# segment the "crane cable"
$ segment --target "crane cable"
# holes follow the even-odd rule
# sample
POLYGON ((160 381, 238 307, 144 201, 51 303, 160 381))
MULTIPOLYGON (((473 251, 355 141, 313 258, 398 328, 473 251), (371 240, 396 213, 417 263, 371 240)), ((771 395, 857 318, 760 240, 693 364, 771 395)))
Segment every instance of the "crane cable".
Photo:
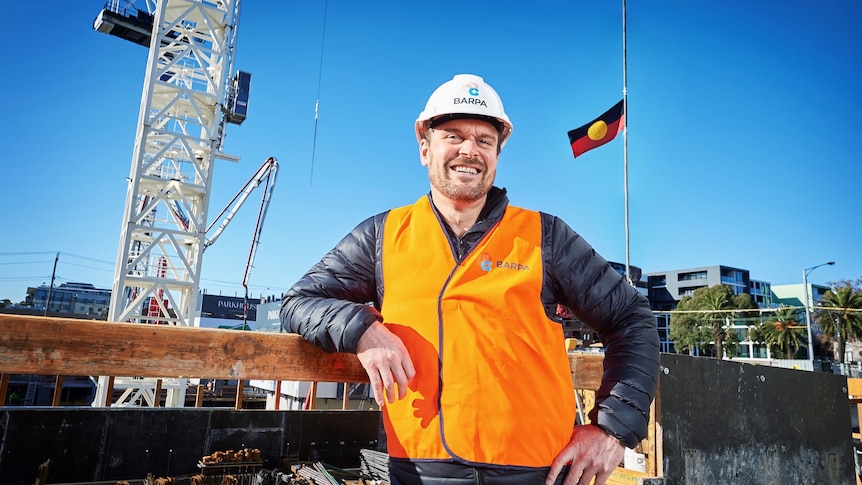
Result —
POLYGON ((318 122, 319 106, 319 102, 321 86, 323 62, 323 56, 325 40, 326 23, 328 0, 324 2, 324 11, 322 35, 321 41, 320 58, 317 95, 315 107, 313 141, 311 162, 310 181, 310 187, 313 183, 313 173, 316 150, 316 143, 318 122))

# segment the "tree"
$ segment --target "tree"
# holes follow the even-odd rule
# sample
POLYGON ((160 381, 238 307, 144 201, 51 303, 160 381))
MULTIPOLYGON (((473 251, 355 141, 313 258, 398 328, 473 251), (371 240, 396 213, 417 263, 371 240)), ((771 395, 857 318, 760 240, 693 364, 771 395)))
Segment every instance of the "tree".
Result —
POLYGON ((853 291, 862 293, 862 278, 857 278, 859 279, 853 280, 842 279, 837 281, 826 283, 831 288, 839 288, 847 286, 853 288, 853 291))
POLYGON ((752 332, 752 336, 756 336, 771 348, 777 347, 780 356, 786 358, 792 358, 797 351, 803 347, 807 331, 806 327, 799 325, 799 314, 795 308, 782 305, 775 311, 774 316, 768 318, 756 327, 756 331, 752 332))
POLYGON ((715 344, 716 357, 722 358, 725 352, 732 357, 740 340, 736 335, 727 333, 727 328, 736 317, 745 316, 745 312, 740 312, 735 310, 757 309, 748 294, 734 295, 731 287, 724 285, 715 285, 711 287, 698 288, 691 296, 684 296, 677 305, 676 312, 672 314, 670 324, 670 336, 676 347, 683 351, 687 350, 693 354, 695 348, 702 348, 711 342, 715 344))
MULTIPOLYGON (((740 341, 739 335, 734 330, 729 332, 725 332, 723 343, 724 354, 728 356, 729 359, 731 359, 735 356, 737 352, 739 347, 740 341)), ((729 319, 727 324, 730 325, 729 319)))
MULTIPOLYGON (((674 347, 679 351, 687 351, 691 355, 695 355, 695 350, 711 340, 711 329, 700 324, 700 320, 697 314, 693 313, 673 313, 669 325, 669 337, 674 343, 674 347)), ((693 305, 691 296, 684 296, 677 306, 677 310, 682 311, 686 311, 691 310, 693 305)))
POLYGON ((839 363, 844 363, 845 341, 862 338, 862 291, 857 290, 854 286, 849 283, 843 286, 834 287, 824 294, 821 304, 815 312, 816 320, 823 332, 835 341, 835 360, 839 363))
POLYGON ((711 328, 713 339, 716 345, 716 356, 720 358, 723 356, 724 343, 726 335, 724 326, 728 313, 724 311, 729 309, 731 299, 733 295, 729 287, 722 285, 711 288, 719 288, 715 290, 708 288, 703 293, 699 310, 706 310, 702 315, 702 321, 711 328))

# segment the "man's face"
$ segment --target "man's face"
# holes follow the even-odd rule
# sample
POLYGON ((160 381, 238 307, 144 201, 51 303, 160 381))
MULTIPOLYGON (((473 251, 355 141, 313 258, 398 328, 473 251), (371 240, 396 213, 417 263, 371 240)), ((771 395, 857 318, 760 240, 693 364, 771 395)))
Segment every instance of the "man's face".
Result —
POLYGON ((499 134, 492 124, 476 119, 454 119, 441 124, 431 130, 427 137, 420 141, 420 155, 422 165, 427 167, 431 184, 433 190, 454 201, 471 202, 481 199, 487 194, 494 182, 498 157, 499 134))

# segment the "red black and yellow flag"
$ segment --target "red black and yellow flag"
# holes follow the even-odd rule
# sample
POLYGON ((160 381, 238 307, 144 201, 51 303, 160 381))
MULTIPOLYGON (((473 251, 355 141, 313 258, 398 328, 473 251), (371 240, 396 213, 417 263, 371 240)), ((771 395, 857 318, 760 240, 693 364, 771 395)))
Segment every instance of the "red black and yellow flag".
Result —
POLYGON ((574 158, 592 149, 607 143, 614 139, 619 132, 625 127, 625 116, 623 99, 598 118, 574 130, 569 131, 568 135, 574 156, 574 158))

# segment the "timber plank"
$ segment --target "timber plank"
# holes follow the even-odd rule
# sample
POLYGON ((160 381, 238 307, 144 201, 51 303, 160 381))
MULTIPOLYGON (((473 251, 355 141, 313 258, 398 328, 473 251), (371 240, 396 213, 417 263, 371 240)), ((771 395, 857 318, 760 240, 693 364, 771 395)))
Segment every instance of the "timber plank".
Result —
POLYGON ((0 314, 0 373, 55 375, 95 375, 155 377, 285 380, 332 382, 368 382, 368 377, 355 355, 341 353, 327 354, 295 334, 254 332, 159 325, 64 319, 49 317, 0 314))
POLYGON ((575 352, 569 352, 568 354, 573 385, 574 389, 582 389, 594 391, 599 389, 604 370, 603 367, 603 354, 595 354, 575 352))

